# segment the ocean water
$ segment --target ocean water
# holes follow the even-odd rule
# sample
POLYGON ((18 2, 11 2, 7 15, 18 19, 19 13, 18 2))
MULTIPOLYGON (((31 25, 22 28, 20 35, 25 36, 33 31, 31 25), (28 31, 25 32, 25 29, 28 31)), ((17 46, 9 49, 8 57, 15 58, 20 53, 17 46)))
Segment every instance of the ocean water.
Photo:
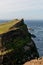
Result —
POLYGON ((11 20, 0 20, 0 23, 2 23, 10 21, 11 20))
POLYGON ((38 20, 33 20, 29 21, 31 20, 26 20, 25 22, 27 25, 29 29, 29 27, 33 29, 28 31, 30 32, 35 35, 36 35, 36 38, 31 38, 33 39, 35 43, 40 56, 43 56, 43 20, 38 21, 40 20, 36 21, 38 20))

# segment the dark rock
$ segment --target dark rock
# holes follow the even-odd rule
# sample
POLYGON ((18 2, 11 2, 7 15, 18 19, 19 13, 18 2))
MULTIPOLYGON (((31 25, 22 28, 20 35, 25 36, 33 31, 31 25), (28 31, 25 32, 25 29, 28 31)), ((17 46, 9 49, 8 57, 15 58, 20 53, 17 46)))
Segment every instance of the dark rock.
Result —
POLYGON ((33 34, 30 35, 34 38, 35 38, 37 37, 33 34))

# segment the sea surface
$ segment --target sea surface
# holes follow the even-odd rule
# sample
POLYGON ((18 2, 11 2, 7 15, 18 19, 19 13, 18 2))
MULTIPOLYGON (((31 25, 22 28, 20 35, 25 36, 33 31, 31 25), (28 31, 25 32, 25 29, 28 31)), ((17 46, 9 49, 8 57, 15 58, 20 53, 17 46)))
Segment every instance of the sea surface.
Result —
POLYGON ((30 33, 36 35, 36 38, 33 38, 33 39, 35 43, 40 56, 43 56, 43 20, 25 20, 25 24, 26 23, 29 29, 29 27, 33 29, 29 30, 29 32, 32 32, 30 33))

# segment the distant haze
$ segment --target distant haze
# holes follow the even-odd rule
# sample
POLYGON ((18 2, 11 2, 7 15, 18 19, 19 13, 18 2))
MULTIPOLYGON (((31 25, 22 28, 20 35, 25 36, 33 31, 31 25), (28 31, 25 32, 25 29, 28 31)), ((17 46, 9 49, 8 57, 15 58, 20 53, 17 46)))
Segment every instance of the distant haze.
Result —
POLYGON ((35 19, 39 20, 43 20, 43 0, 0 0, 0 19, 8 19, 21 18, 33 20, 37 20, 35 19))

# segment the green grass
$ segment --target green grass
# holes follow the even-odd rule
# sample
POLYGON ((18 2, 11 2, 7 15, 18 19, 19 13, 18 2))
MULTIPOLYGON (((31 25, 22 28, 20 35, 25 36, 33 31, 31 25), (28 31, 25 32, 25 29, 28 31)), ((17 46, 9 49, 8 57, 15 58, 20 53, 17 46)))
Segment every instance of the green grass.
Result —
POLYGON ((10 49, 3 52, 0 52, 0 56, 3 55, 4 55, 13 51, 15 49, 10 49))
MULTIPOLYGON (((14 20, 4 23, 0 24, 0 34, 6 33, 7 32, 11 30, 10 28, 14 25, 18 23, 19 22, 21 21, 19 20, 14 20)), ((14 30, 17 29, 19 28, 14 28, 14 30)))

